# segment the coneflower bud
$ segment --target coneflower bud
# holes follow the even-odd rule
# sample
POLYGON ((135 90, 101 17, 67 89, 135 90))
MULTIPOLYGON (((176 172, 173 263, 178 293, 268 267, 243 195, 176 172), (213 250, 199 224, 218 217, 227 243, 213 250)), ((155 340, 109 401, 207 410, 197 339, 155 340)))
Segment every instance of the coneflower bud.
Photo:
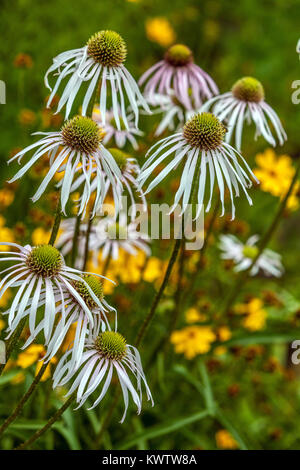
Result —
POLYGON ((232 90, 233 95, 238 99, 242 101, 249 102, 253 102, 257 103, 264 99, 264 89, 261 83, 256 79, 252 77, 244 77, 240 79, 233 85, 232 90))
MULTIPOLYGON (((87 287, 84 282, 80 281, 73 282, 73 286, 80 295, 86 304, 90 309, 96 308, 98 306, 92 297, 87 287)), ((94 276, 90 275, 85 275, 87 276, 83 276, 84 281, 86 282, 92 291, 99 300, 102 301, 104 296, 103 291, 103 285, 101 280, 94 276)))
POLYGON ((164 57, 166 61, 167 62, 171 65, 177 67, 185 66, 186 65, 192 62, 193 62, 193 54, 191 50, 185 45, 181 44, 178 44, 171 46, 166 52, 164 57))
POLYGON ((130 156, 124 152, 116 148, 109 148, 108 150, 111 154, 116 162, 121 171, 123 171, 125 168, 127 164, 127 161, 130 156))

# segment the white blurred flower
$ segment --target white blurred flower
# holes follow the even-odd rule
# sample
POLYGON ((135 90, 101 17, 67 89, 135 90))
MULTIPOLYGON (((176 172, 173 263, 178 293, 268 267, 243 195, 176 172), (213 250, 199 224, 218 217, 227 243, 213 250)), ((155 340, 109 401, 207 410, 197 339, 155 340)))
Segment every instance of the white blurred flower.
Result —
MULTIPOLYGON (((258 235, 251 236, 244 244, 233 235, 221 235, 220 240, 219 247, 222 251, 221 258, 227 260, 232 260, 235 264, 235 272, 243 271, 248 269, 258 254, 258 248, 256 245, 259 239, 258 235)), ((268 276, 281 277, 284 271, 281 260, 281 255, 269 249, 265 249, 256 261, 250 272, 250 276, 255 276, 260 270, 264 272, 264 274, 268 276)))

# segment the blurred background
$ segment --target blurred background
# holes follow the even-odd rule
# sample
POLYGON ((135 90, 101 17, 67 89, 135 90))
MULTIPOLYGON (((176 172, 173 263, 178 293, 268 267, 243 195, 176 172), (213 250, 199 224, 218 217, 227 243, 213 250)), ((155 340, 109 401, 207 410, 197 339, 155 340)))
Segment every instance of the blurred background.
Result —
MULTIPOLYGON (((0 50, 0 79, 6 83, 6 105, 0 105, 0 180, 1 240, 38 243, 51 226, 55 200, 52 187, 48 197, 33 205, 30 199, 43 171, 38 165, 21 183, 10 186, 5 182, 17 167, 7 167, 7 160, 19 149, 33 142, 32 132, 59 130, 64 116, 45 108, 48 91, 44 85, 43 78, 54 57, 61 52, 83 46, 92 34, 102 29, 112 29, 120 33, 127 43, 128 51, 126 66, 136 79, 152 65, 161 59, 167 47, 177 42, 186 44, 192 49, 196 63, 213 77, 222 93, 229 91, 236 80, 246 75, 254 76, 264 84, 266 100, 278 114, 288 135, 288 140, 284 147, 275 149, 276 156, 288 155, 291 167, 300 153, 300 106, 292 103, 292 82, 300 78, 300 64, 296 49, 299 33, 299 2, 295 0, 243 0, 239 2, 211 0, 158 0, 89 0, 65 1, 1 0, 2 43, 0 50)), ((268 322, 259 328, 260 340, 266 332, 267 341, 244 340, 243 347, 227 336, 229 350, 224 354, 207 356, 208 366, 219 402, 252 448, 300 448, 299 406, 300 394, 297 368, 292 369, 287 361, 289 339, 300 339, 300 297, 299 283, 300 241, 299 194, 297 191, 270 246, 282 255, 286 274, 279 280, 256 279, 248 285, 241 302, 259 297, 262 309, 268 313, 268 322)), ((175 354, 170 370, 163 356, 158 355, 150 376, 157 405, 153 411, 148 408, 140 420, 134 417, 120 429, 116 422, 110 441, 107 435, 104 444, 107 448, 123 441, 127 431, 134 435, 151 426, 159 426, 200 410, 197 387, 188 376, 197 370, 198 365, 175 354)), ((224 431, 225 426, 211 419, 188 427, 183 426, 176 432, 147 440, 139 439, 128 443, 129 447, 173 449, 201 448, 239 448, 224 431)), ((265 233, 280 199, 269 192, 255 187, 251 194, 254 204, 251 209, 242 198, 237 204, 238 219, 231 225, 226 217, 218 222, 217 230, 232 232, 245 239, 255 233, 265 233)), ((215 296, 222 297, 234 280, 234 275, 220 261, 216 244, 212 243, 207 263, 207 274, 198 286, 197 299, 192 307, 209 314, 215 296)), ((144 293, 144 304, 137 313, 130 310, 139 284, 125 283, 112 300, 121 311, 119 324, 129 331, 133 315, 143 316, 153 296, 154 289, 151 285, 144 293)), ((44 448, 89 448, 79 434, 65 436, 58 428, 60 435, 52 434, 38 445, 44 448)), ((257 164, 256 156, 269 150, 264 139, 253 140, 254 128, 246 129, 243 153, 253 169, 257 164)), ((142 163, 146 151, 154 141, 153 134, 158 118, 144 116, 139 125, 146 134, 134 156, 142 163)), ((67 417, 69 429, 83 429, 86 424, 97 427, 98 415, 81 412, 75 416, 70 412, 67 417)), ((152 326, 153 339, 159 338, 164 330, 163 317, 172 311, 174 300, 167 294, 159 310, 158 322, 152 326)), ((152 202, 166 201, 173 195, 177 182, 172 175, 162 188, 151 194, 152 202)), ((3 448, 11 448, 15 441, 29 435, 30 428, 14 427, 2 442, 3 448)), ((167 260, 166 240, 153 245, 153 252, 157 259, 167 260)), ((32 424, 39 411, 32 402, 25 417, 32 424)), ((49 399, 49 386, 37 397, 43 403, 49 399)), ((152 345, 149 337, 141 352, 145 358, 152 345)), ((12 403, 20 394, 17 387, 11 396, 12 403)), ((7 381, 0 386, 10 389, 11 383, 7 381)), ((152 271, 149 275, 150 282, 156 278, 152 271)), ((163 267, 155 265, 159 274, 163 267)), ((20 386, 26 388, 26 380, 20 386)))

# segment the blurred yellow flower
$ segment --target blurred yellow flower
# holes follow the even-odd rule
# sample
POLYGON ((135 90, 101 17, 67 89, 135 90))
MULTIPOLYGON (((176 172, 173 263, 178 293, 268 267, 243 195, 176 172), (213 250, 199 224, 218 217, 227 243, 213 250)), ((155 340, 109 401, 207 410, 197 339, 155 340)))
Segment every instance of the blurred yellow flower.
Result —
POLYGON ((170 339, 171 343, 175 345, 175 353, 183 353, 187 359, 193 359, 196 355, 200 354, 204 354, 210 350, 211 344, 216 338, 215 334, 210 327, 206 326, 190 326, 173 332, 170 339))
MULTIPOLYGON (((1 240, 12 243, 15 241, 13 230, 9 228, 4 226, 5 222, 5 220, 3 216, 0 216, 0 240, 1 240)), ((0 245, 0 251, 6 251, 10 248, 6 245, 0 245)))
POLYGON ((157 43, 164 47, 170 46, 176 39, 176 35, 171 25, 167 19, 163 17, 156 17, 147 20, 145 26, 148 39, 157 43))
POLYGON ((35 124, 36 120, 36 116, 35 112, 29 109, 23 109, 19 112, 18 119, 19 121, 22 126, 31 126, 35 124))
MULTIPOLYGON (((260 181, 260 187, 263 191, 268 192, 275 196, 282 198, 284 197, 289 187, 291 181, 295 173, 295 171, 292 160, 288 155, 283 155, 277 156, 273 149, 268 149, 261 153, 256 155, 256 162, 258 167, 254 169, 254 173, 260 181)), ((299 200, 297 194, 300 186, 298 182, 294 187, 291 195, 288 200, 287 208, 291 210, 296 210, 299 206, 299 200)))
POLYGON ((264 328, 266 322, 267 314, 266 310, 263 307, 263 303, 261 299, 257 298, 252 298, 249 302, 244 304, 240 304, 236 306, 236 310, 238 313, 246 315, 246 316, 243 322, 243 326, 247 329, 252 331, 256 331, 264 328))
POLYGON ((155 257, 150 257, 147 262, 143 275, 143 280, 147 282, 153 282, 159 278, 161 277, 163 269, 163 262, 159 259, 155 257))
POLYGON ((0 207, 3 209, 9 206, 10 206, 14 199, 14 192, 10 190, 6 189, 2 189, 1 191, 0 189, 0 207))
POLYGON ((186 322, 190 324, 193 323, 206 320, 206 315, 203 314, 198 311, 195 307, 191 307, 186 311, 185 316, 186 322))
POLYGON ((223 342, 229 340, 231 338, 232 334, 230 330, 227 326, 220 326, 217 331, 218 339, 223 342))
POLYGON ((215 435, 216 443, 218 448, 221 449, 226 449, 231 450, 236 449, 239 447, 237 442, 232 436, 226 429, 220 429, 215 435))
MULTIPOLYGON (((43 345, 33 344, 28 347, 25 351, 19 354, 15 364, 23 369, 27 368, 36 363, 35 376, 39 373, 41 366, 42 368, 43 362, 39 359, 42 359, 46 352, 43 345)), ((47 380, 51 375, 51 364, 56 364, 57 360, 54 356, 49 362, 47 366, 41 379, 41 381, 47 380)))
POLYGON ((1 319, 0 320, 0 333, 2 331, 5 326, 5 322, 1 319))
POLYGON ((34 246, 42 244, 47 244, 49 241, 50 235, 50 231, 48 231, 44 229, 41 227, 34 229, 32 233, 32 241, 34 246))
POLYGON ((45 349, 43 345, 39 345, 35 344, 30 346, 25 350, 25 351, 19 354, 17 359, 16 361, 16 365, 24 369, 29 367, 45 355, 45 349))

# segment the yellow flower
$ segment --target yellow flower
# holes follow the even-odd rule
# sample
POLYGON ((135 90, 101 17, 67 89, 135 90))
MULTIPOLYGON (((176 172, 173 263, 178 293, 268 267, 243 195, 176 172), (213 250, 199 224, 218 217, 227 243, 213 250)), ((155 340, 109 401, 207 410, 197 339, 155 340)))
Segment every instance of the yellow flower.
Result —
POLYGON ((155 257, 151 257, 147 262, 143 276, 144 281, 149 282, 153 282, 162 276, 162 266, 163 264, 161 260, 155 257))
POLYGON ((252 331, 256 331, 264 328, 266 322, 267 314, 266 310, 263 307, 263 303, 261 299, 257 298, 252 298, 248 303, 244 304, 240 304, 236 306, 236 310, 238 313, 245 314, 246 316, 243 322, 243 326, 247 329, 252 331))
POLYGON ((5 326, 5 322, 1 319, 0 320, 0 333, 5 326))
POLYGON ((200 354, 204 354, 210 350, 211 344, 216 339, 216 335, 212 331, 211 327, 205 326, 190 326, 173 332, 170 339, 171 343, 175 345, 175 353, 183 353, 187 359, 193 359, 196 355, 200 354))
POLYGON ((237 442, 232 436, 226 429, 220 429, 215 435, 216 443, 218 448, 223 449, 229 449, 231 450, 236 449, 239 447, 237 442))
POLYGON ((148 39, 157 43, 164 47, 170 46, 176 39, 176 35, 172 27, 167 19, 162 17, 156 17, 147 20, 145 26, 148 39))
MULTIPOLYGON (((24 352, 20 353, 16 361, 16 365, 24 369, 27 368, 36 363, 35 375, 37 375, 42 367, 43 363, 40 359, 42 359, 45 354, 45 349, 43 345, 33 344, 27 348, 24 352)), ((42 376, 41 381, 46 381, 51 375, 51 364, 55 364, 57 361, 56 357, 53 357, 49 362, 42 376)), ((17 378, 15 383, 19 383, 17 378)))
POLYGON ((6 189, 2 189, 1 191, 0 189, 0 207, 3 208, 10 206, 14 199, 14 192, 10 190, 6 189))
MULTIPOLYGON (((271 149, 268 149, 264 152, 256 155, 256 162, 258 167, 254 169, 254 173, 260 181, 260 187, 263 191, 268 192, 275 196, 282 198, 284 197, 289 187, 291 181, 295 173, 295 171, 292 160, 288 155, 283 155, 277 156, 275 152, 271 149)), ((299 187, 298 182, 294 187, 291 195, 288 200, 287 207, 291 210, 296 210, 299 206, 299 201, 297 194, 299 187)))
POLYGON ((36 344, 29 346, 24 352, 20 353, 17 359, 16 364, 22 368, 24 369, 31 366, 33 364, 37 361, 42 357, 43 357, 45 353, 45 349, 44 346, 40 345, 34 345, 36 344))
POLYGON ((217 332, 219 340, 223 342, 229 340, 231 338, 232 334, 230 330, 227 326, 222 326, 218 328, 217 332))
POLYGON ((186 322, 190 324, 193 323, 206 320, 206 316, 200 313, 195 307, 191 307, 186 311, 185 316, 186 322))
POLYGON ((40 227, 33 230, 32 235, 32 239, 33 245, 47 244, 49 241, 50 236, 50 232, 46 230, 41 227, 40 227))
MULTIPOLYGON (((3 216, 0 216, 0 240, 4 240, 11 243, 15 242, 14 233, 13 235, 13 230, 7 227, 5 227, 5 220, 3 216)), ((9 246, 4 245, 0 245, 0 251, 7 251, 9 250, 9 246)))

